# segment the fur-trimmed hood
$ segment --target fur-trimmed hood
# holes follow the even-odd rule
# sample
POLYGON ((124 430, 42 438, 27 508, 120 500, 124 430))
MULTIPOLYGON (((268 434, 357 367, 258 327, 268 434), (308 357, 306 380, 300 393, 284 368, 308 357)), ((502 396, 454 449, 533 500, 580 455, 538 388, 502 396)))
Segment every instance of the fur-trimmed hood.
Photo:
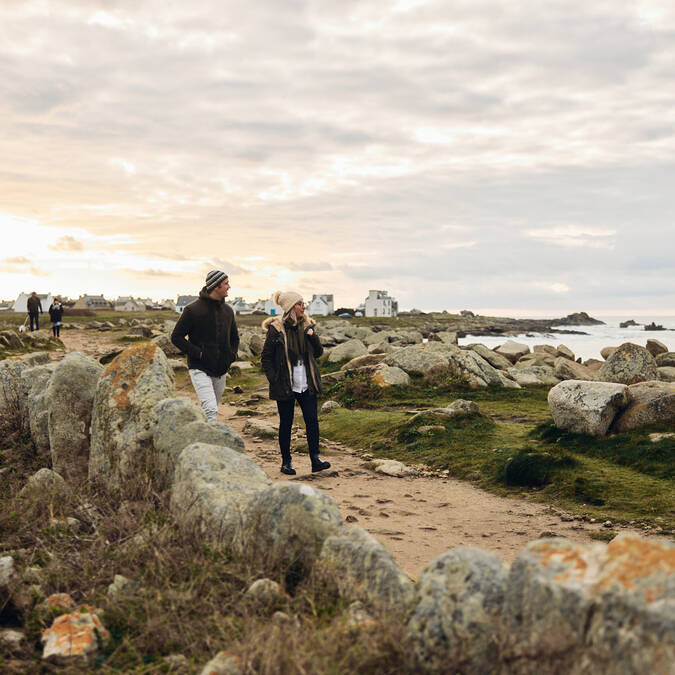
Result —
MULTIPOLYGON (((285 329, 283 324, 283 320, 281 316, 271 316, 262 321, 262 325, 261 323, 263 329, 268 330, 272 326, 279 332, 285 335, 285 329)), ((303 320, 303 329, 305 330, 316 325, 316 321, 308 315, 304 315, 303 320)))

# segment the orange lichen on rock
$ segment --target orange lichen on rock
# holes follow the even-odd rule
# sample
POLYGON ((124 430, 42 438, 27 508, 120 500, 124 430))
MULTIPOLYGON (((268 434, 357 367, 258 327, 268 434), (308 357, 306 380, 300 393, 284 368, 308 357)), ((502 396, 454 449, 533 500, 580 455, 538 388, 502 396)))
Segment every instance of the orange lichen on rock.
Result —
POLYGON ((102 378, 110 378, 111 396, 115 403, 117 408, 124 408, 130 406, 129 394, 134 388, 139 377, 156 354, 157 346, 153 343, 148 342, 134 345, 126 349, 113 360, 103 374, 102 378))
POLYGON ((76 605, 70 595, 65 593, 57 593, 49 596, 45 602, 48 609, 55 610, 70 610, 76 605))
POLYGON ((381 387, 383 387, 390 386, 388 385, 390 384, 385 381, 383 376, 379 372, 375 372, 372 377, 372 379, 373 383, 381 387))
POLYGON ((607 561, 604 567, 600 578, 595 586, 596 590, 603 590, 617 584, 626 589, 632 590, 636 588, 636 583, 643 587, 645 598, 649 603, 662 597, 663 591, 663 578, 675 574, 675 548, 666 544, 656 541, 649 541, 632 535, 623 535, 610 542, 607 547, 607 561), (650 578, 654 577, 654 585, 650 587, 638 583, 650 578))
POLYGON ((578 578, 582 578, 588 569, 588 563, 584 556, 587 551, 576 546, 571 546, 566 549, 561 549, 556 545, 543 541, 532 547, 539 555, 541 565, 547 567, 554 563, 563 563, 568 570, 556 576, 556 581, 566 581, 572 576, 578 578))
POLYGON ((42 635, 42 641, 44 645, 43 658, 61 664, 86 661, 98 651, 99 639, 103 642, 110 640, 110 634, 103 626, 98 617, 94 614, 73 612, 56 618, 51 627, 45 630, 42 635))

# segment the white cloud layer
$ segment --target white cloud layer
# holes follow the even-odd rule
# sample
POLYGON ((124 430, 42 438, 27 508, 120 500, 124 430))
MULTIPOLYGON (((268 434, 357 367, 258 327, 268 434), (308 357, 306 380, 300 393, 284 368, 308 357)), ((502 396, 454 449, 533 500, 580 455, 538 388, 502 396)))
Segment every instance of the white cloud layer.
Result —
POLYGON ((334 292, 339 305, 360 303, 369 288, 387 288, 405 308, 515 308, 555 313, 561 308, 675 307, 675 272, 673 267, 675 196, 675 8, 665 0, 555 0, 544 3, 506 3, 499 0, 342 0, 265 0, 247 4, 199 0, 189 3, 119 0, 102 5, 85 0, 10 2, 0 7, 0 115, 4 123, 0 156, 1 298, 38 285, 62 293, 98 292, 166 297, 199 288, 205 267, 218 260, 230 267, 234 294, 252 299, 285 285, 305 292, 334 292), (30 263, 6 262, 21 256, 30 263))

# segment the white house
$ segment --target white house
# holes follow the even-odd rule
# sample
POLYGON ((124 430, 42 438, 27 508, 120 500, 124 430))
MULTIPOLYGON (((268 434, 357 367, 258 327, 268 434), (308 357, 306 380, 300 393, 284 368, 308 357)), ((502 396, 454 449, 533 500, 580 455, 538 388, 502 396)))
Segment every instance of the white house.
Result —
POLYGON ((114 311, 144 311, 146 306, 142 303, 129 296, 121 296, 114 302, 114 311))
POLYGON ((159 304, 160 308, 164 310, 176 311, 176 303, 171 299, 163 299, 159 304))
POLYGON ((251 306, 241 297, 235 297, 232 301, 228 303, 232 308, 236 314, 250 314, 252 311, 251 306))
POLYGON ((261 299, 256 302, 252 308, 252 311, 262 311, 266 314, 271 315, 283 315, 283 310, 280 306, 276 305, 271 296, 267 299, 261 299))
POLYGON ((182 313, 185 307, 192 302, 198 299, 198 296, 190 295, 180 295, 177 299, 175 311, 179 313, 182 313))
POLYGON ((398 310, 398 302, 393 298, 389 296, 387 291, 379 290, 369 290, 369 294, 365 301, 365 317, 393 317, 397 316, 398 310))
POLYGON ((102 309, 110 309, 110 303, 105 299, 103 295, 88 295, 84 294, 78 299, 73 306, 73 309, 87 309, 91 310, 102 309))
MULTIPOLYGON (((16 312, 23 313, 27 312, 27 301, 31 294, 21 292, 13 304, 13 311, 16 312)), ((49 307, 53 301, 53 297, 51 293, 37 295, 40 300, 43 312, 47 312, 49 307)))
POLYGON ((319 294, 321 295, 314 294, 311 301, 307 304, 307 310, 310 315, 319 316, 325 316, 332 315, 334 311, 334 303, 333 294, 319 294))

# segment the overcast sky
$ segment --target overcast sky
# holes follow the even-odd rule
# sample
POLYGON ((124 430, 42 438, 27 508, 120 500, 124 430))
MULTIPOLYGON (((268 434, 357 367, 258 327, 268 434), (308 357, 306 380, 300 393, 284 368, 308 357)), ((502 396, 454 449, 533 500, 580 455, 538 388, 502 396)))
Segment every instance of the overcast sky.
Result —
POLYGON ((0 17, 0 298, 11 298, 21 291, 167 297, 198 291, 209 268, 222 268, 231 275, 232 294, 255 300, 281 287, 305 293, 334 293, 337 307, 359 304, 371 288, 389 290, 403 308, 488 310, 501 313, 557 315, 576 310, 613 313, 675 313, 675 4, 670 0, 523 0, 260 0, 251 2, 107 0, 103 2, 1 0, 0 17))

